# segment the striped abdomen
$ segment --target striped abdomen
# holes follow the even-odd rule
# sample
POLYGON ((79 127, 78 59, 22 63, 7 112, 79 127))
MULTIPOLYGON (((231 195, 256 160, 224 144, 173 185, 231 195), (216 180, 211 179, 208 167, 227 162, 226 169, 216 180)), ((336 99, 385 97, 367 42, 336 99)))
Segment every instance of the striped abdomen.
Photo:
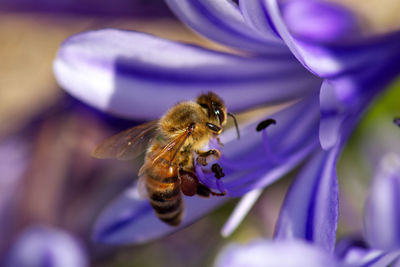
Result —
POLYGON ((183 203, 178 175, 176 167, 170 167, 168 163, 162 161, 146 171, 146 188, 150 202, 156 214, 161 220, 170 225, 177 226, 181 221, 183 210, 183 203))

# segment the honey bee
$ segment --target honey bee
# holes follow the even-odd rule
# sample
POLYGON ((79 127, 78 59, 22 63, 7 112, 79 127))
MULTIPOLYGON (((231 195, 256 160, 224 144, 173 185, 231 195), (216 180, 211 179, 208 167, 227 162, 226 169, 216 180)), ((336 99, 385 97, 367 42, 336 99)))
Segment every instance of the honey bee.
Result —
MULTIPOLYGON (((235 117, 227 111, 225 104, 219 96, 212 92, 208 92, 199 96, 195 101, 180 102, 167 111, 159 120, 149 122, 129 129, 107 139, 95 148, 93 156, 99 158, 114 158, 122 160, 131 160, 146 152, 144 164, 140 169, 138 174, 139 180, 138 184, 144 184, 146 195, 156 215, 164 222, 173 226, 177 226, 181 223, 184 207, 182 193, 187 196, 199 195, 204 197, 225 195, 225 192, 219 193, 214 192, 208 187, 199 182, 195 172, 195 158, 197 163, 206 166, 212 158, 218 159, 221 154, 219 150, 213 149, 202 151, 203 147, 213 138, 218 138, 222 131, 227 119, 227 115, 233 117, 239 138, 239 133, 235 117)), ((221 168, 218 164, 214 164, 212 170, 218 180, 224 175, 221 168)))

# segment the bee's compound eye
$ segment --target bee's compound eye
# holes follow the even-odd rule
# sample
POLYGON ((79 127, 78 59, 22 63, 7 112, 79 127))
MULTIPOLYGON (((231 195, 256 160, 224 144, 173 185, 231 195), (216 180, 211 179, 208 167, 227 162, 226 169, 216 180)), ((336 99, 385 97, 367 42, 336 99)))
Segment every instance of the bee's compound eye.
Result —
POLYGON ((222 130, 222 128, 212 123, 206 123, 207 127, 212 130, 212 131, 216 133, 220 133, 222 130))
POLYGON ((204 103, 200 104, 201 107, 208 110, 208 105, 206 104, 202 104, 204 103))
POLYGON ((222 125, 223 124, 225 120, 225 116, 223 111, 219 108, 215 110, 215 115, 218 117, 220 125, 222 125))

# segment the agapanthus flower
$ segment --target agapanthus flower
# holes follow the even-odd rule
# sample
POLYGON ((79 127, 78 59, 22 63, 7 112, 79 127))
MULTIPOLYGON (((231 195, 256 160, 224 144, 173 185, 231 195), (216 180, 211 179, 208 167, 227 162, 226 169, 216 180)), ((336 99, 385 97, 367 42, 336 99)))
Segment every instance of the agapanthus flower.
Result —
POLYGON ((11 267, 15 266, 26 267, 70 267, 74 266, 79 267, 84 267, 89 266, 85 251, 84 251, 82 246, 73 236, 66 232, 61 230, 42 226, 31 226, 23 232, 10 249, 7 256, 6 262, 4 266, 11 267))
MULTIPOLYGON (((214 190, 226 190, 228 197, 245 196, 223 231, 228 235, 241 220, 265 187, 278 179, 312 154, 311 160, 290 191, 281 214, 277 236, 281 238, 294 237, 312 241, 329 250, 333 250, 338 212, 336 169, 336 160, 349 135, 366 107, 399 72, 400 56, 400 33, 392 33, 381 36, 364 36, 358 18, 348 9, 330 2, 302 0, 283 1, 269 0, 239 1, 238 5, 228 0, 166 0, 172 11, 189 27, 208 38, 236 49, 236 53, 219 52, 201 47, 164 40, 144 33, 109 29, 87 32, 70 37, 61 46, 54 64, 55 75, 61 86, 75 97, 102 110, 130 118, 144 120, 157 118, 178 101, 192 99, 202 92, 212 90, 224 98, 229 111, 238 113, 255 107, 303 98, 294 104, 272 115, 261 116, 240 126, 242 138, 236 141, 234 129, 226 130, 220 139, 224 144, 220 164, 227 175, 218 182, 206 180, 214 190), (273 116, 277 123, 259 133, 255 131, 257 122, 273 116), (297 210, 292 208, 293 203, 299 203, 297 210)), ((136 190, 134 185, 110 205, 99 219, 95 228, 95 240, 112 243, 129 243, 147 241, 177 229, 165 225, 157 220, 146 201, 139 200, 136 190)), ((187 213, 182 225, 186 225, 226 200, 226 198, 200 199, 186 198, 187 213)))
POLYGON ((385 156, 382 161, 380 167, 376 173, 373 182, 367 202, 365 225, 366 238, 369 244, 375 248, 386 251, 392 251, 396 250, 400 251, 400 236, 399 238, 400 226, 399 222, 400 218, 399 195, 400 185, 400 155, 393 153, 385 156))
MULTIPOLYGON (((262 266, 283 266, 287 267, 314 266, 350 266, 355 267, 384 266, 397 266, 400 261, 400 243, 398 233, 400 231, 399 216, 400 209, 399 205, 400 173, 400 155, 393 153, 383 156, 370 187, 370 191, 366 205, 364 221, 364 238, 350 236, 339 241, 335 248, 334 253, 330 253, 319 246, 317 242, 305 242, 304 240, 280 239, 276 241, 262 239, 253 241, 246 245, 232 244, 223 249, 217 258, 215 265, 219 267, 230 266, 234 267, 245 266, 251 267, 262 266)), ((297 221, 297 227, 307 227, 306 221, 297 221)), ((280 224, 281 228, 288 227, 280 224)))
POLYGON ((222 250, 216 261, 215 266, 218 267, 245 267, 273 267, 277 266, 284 267, 319 267, 323 266, 330 267, 342 267, 346 266, 333 256, 321 248, 300 240, 283 241, 275 242, 268 240, 256 240, 246 245, 232 244, 222 250))

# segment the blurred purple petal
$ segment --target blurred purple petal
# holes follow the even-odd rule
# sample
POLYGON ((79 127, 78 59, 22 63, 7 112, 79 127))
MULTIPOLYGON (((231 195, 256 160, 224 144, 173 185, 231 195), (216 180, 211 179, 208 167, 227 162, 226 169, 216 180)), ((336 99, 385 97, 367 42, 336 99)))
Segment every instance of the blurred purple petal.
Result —
POLYGON ((400 127, 400 117, 397 117, 393 119, 393 123, 398 126, 400 127))
POLYGON ((357 235, 346 235, 348 236, 341 237, 336 244, 334 253, 338 258, 342 259, 346 258, 349 254, 353 254, 349 257, 353 258, 358 258, 363 256, 369 251, 368 246, 361 236, 357 235))
POLYGON ((345 122, 354 118, 359 117, 377 95, 379 95, 400 72, 400 53, 391 55, 392 57, 375 63, 349 75, 345 75, 334 79, 326 80, 322 83, 320 94, 321 109, 320 138, 321 146, 325 149, 332 147, 340 140, 340 136, 345 132, 349 133, 351 129, 345 122))
POLYGON ((239 6, 243 16, 247 24, 257 30, 262 33, 265 38, 269 37, 273 40, 278 40, 283 43, 270 20, 269 14, 268 14, 263 1, 257 0, 239 0, 239 6))
POLYGON ((138 192, 136 187, 132 187, 127 190, 106 208, 97 220, 94 230, 93 237, 95 241, 104 243, 115 244, 121 244, 142 243, 147 242, 174 232, 190 224, 201 217, 228 200, 227 198, 211 198, 207 199, 195 197, 185 197, 185 214, 182 222, 179 227, 173 227, 166 224, 157 218, 148 200, 140 199, 138 192))
POLYGON ((371 247, 386 250, 386 251, 400 248, 400 179, 400 157, 395 154, 388 154, 382 160, 381 165, 374 178, 368 197, 365 218, 365 229, 366 237, 371 247))
POLYGON ((390 265, 395 263, 398 259, 400 255, 399 251, 386 252, 375 250, 370 250, 370 251, 363 256, 363 257, 356 259, 354 259, 354 261, 347 260, 347 262, 353 266, 370 267, 389 267, 387 266, 397 267, 394 265, 390 265))
POLYGON ((314 155, 313 159, 306 165, 304 169, 293 183, 290 188, 283 205, 277 226, 275 236, 279 240, 297 238, 307 240, 316 244, 329 251, 333 250, 335 242, 338 216, 338 187, 336 173, 336 164, 339 148, 337 147, 328 152, 321 151, 314 155))
MULTIPOLYGON (((398 48, 400 44, 400 33, 394 33, 386 36, 370 37, 361 38, 360 35, 352 34, 353 39, 339 45, 331 44, 327 45, 301 40, 292 35, 288 23, 294 25, 291 21, 297 18, 290 18, 291 14, 295 16, 296 12, 284 13, 293 9, 285 10, 285 5, 279 6, 277 0, 263 0, 273 23, 280 35, 292 52, 303 65, 318 76, 326 78, 335 77, 339 75, 347 74, 378 62, 384 61, 399 53, 398 48)), ((310 6, 316 5, 316 9, 320 10, 324 9, 325 19, 330 12, 329 17, 339 19, 338 15, 348 13, 345 11, 337 12, 338 6, 328 2, 299 0, 295 2, 297 9, 302 5, 311 11, 310 6)), ((340 27, 336 30, 344 30, 344 33, 339 33, 329 36, 332 38, 350 35, 346 32, 352 32, 352 27, 347 23, 351 23, 352 19, 347 18, 344 28, 340 27)), ((308 18, 308 22, 314 18, 308 18)), ((334 25, 338 25, 337 21, 334 25)), ((313 12, 314 16, 318 17, 313 12)), ((327 39, 328 37, 322 38, 327 39)))
POLYGON ((240 11, 237 5, 231 1, 221 0, 166 0, 166 1, 178 18, 191 28, 202 35, 220 43, 230 46, 253 52, 275 54, 273 53, 287 54, 288 50, 282 42, 270 36, 265 36, 254 30, 246 24, 240 11))
POLYGON ((335 249, 335 256, 343 262, 350 266, 360 266, 364 267, 371 266, 378 267, 382 266, 383 267, 387 265, 389 259, 389 262, 393 261, 393 256, 389 255, 383 251, 370 249, 364 240, 360 236, 356 235, 357 236, 346 236, 340 239, 337 243, 335 249))
POLYGON ((398 259, 400 255, 400 251, 386 252, 379 250, 366 249, 362 249, 358 247, 355 247, 350 249, 342 260, 346 264, 345 266, 369 267, 382 267, 393 266, 395 265, 389 265, 394 263, 398 259))
POLYGON ((335 90, 335 85, 332 81, 328 80, 324 80, 320 92, 321 117, 319 129, 319 137, 321 145, 323 149, 328 149, 332 147, 339 141, 340 137, 342 124, 345 116, 346 116, 345 109, 344 105, 338 99, 335 90))
POLYGON ((60 49, 54 64, 54 69, 56 77, 61 86, 74 96, 83 101, 104 110, 133 118, 148 119, 157 118, 178 101, 192 99, 202 92, 212 90, 221 96, 226 101, 229 111, 237 111, 257 105, 298 98, 311 92, 315 92, 320 85, 321 81, 309 73, 291 57, 279 57, 266 59, 250 57, 243 57, 214 51, 161 39, 143 33, 106 29, 76 35, 66 40, 60 49))
POLYGON ((257 240, 246 245, 232 244, 228 246, 220 252, 215 265, 217 267, 279 267, 334 267, 345 266, 338 261, 330 254, 316 246, 308 243, 297 240, 276 241, 262 240, 257 240))
POLYGON ((262 189, 256 189, 249 192, 245 195, 242 198, 238 203, 227 221, 224 225, 221 231, 221 234, 223 237, 227 237, 232 234, 243 220, 258 199, 261 195, 263 191, 262 189))
POLYGON ((334 2, 328 3, 320 1, 310 0, 294 0, 285 2, 282 6, 283 14, 283 18, 289 31, 293 36, 295 38, 308 42, 326 43, 333 42, 343 42, 350 37, 354 38, 354 34, 359 34, 358 23, 356 17, 348 10, 339 5, 335 4, 334 2))
POLYGON ((400 267, 400 257, 396 257, 398 258, 392 263, 392 267, 400 267))
POLYGON ((82 248, 80 243, 67 233, 63 231, 46 227, 39 226, 35 226, 29 228, 20 235, 18 239, 14 244, 8 257, 6 267, 42 267, 44 266, 49 267, 83 267, 88 266, 88 262, 85 253, 82 248))

